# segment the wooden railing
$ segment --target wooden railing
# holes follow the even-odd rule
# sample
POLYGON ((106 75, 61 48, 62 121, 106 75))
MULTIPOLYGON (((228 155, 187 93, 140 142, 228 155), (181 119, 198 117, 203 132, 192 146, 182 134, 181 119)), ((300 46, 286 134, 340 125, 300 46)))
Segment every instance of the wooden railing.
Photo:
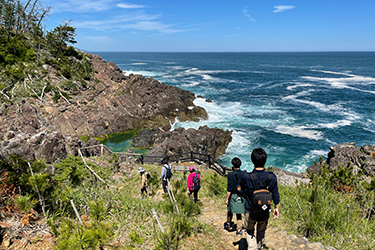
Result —
POLYGON ((159 165, 162 159, 166 159, 169 162, 195 162, 199 164, 207 164, 208 168, 215 170, 218 174, 222 176, 226 176, 227 172, 232 171, 232 169, 224 166, 217 162, 211 155, 190 151, 190 152, 171 155, 154 156, 150 156, 141 154, 132 153, 116 152, 112 152, 109 148, 102 144, 98 145, 84 148, 81 149, 88 149, 94 147, 101 147, 101 154, 103 154, 104 149, 110 153, 119 155, 121 157, 123 154, 125 157, 125 161, 127 161, 129 157, 136 157, 140 159, 141 164, 148 163, 155 163, 159 165))
POLYGON ((215 170, 219 175, 224 176, 226 175, 228 171, 232 171, 232 169, 224 166, 217 162, 211 155, 190 151, 191 152, 177 154, 173 155, 151 156, 140 154, 132 154, 128 153, 112 152, 119 155, 124 154, 127 156, 139 157, 141 164, 148 163, 155 163, 160 164, 162 159, 166 159, 169 162, 195 162, 199 164, 207 164, 209 169, 215 170))

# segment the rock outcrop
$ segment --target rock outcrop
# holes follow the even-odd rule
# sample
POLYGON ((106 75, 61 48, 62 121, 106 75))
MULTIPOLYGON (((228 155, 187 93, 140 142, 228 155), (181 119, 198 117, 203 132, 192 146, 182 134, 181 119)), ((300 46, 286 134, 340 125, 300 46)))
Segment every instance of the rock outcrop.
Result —
MULTIPOLYGON (((343 143, 331 147, 327 156, 327 160, 324 163, 328 164, 329 168, 335 169, 339 166, 349 166, 353 167, 353 173, 356 174, 361 170, 367 176, 375 176, 375 146, 367 145, 359 147, 354 143, 343 143)), ((314 172, 318 171, 318 166, 313 165, 308 168, 309 171, 314 172)))
POLYGON ((101 148, 99 142, 95 139, 90 140, 86 143, 79 139, 78 137, 64 136, 61 133, 44 131, 33 135, 21 133, 16 135, 11 139, 0 142, 0 157, 6 159, 11 155, 17 155, 27 160, 45 159, 46 163, 53 163, 69 155, 73 155, 78 156, 78 149, 89 147, 91 148, 82 150, 82 154, 85 156, 101 155, 101 148), (92 147, 96 145, 98 147, 92 147))
MULTIPOLYGON (((0 139, 7 140, 9 131, 16 133, 35 134, 46 130, 51 132, 57 131, 64 136, 80 136, 84 135, 97 136, 140 128, 161 128, 168 131, 177 117, 180 121, 196 121, 207 118, 207 112, 202 108, 194 105, 195 94, 191 92, 159 82, 152 78, 146 78, 140 75, 125 76, 123 72, 112 62, 107 63, 97 55, 88 54, 95 72, 95 80, 87 81, 84 88, 66 90, 71 98, 64 98, 53 92, 47 92, 43 97, 43 102, 35 98, 25 98, 21 103, 2 104, 0 108, 0 139), (52 99, 58 99, 57 104, 52 99)), ((65 80, 52 76, 52 81, 61 81, 65 80)))
POLYGON ((199 153, 212 155, 215 159, 224 154, 228 145, 232 140, 232 131, 227 131, 217 128, 209 128, 206 126, 202 126, 197 130, 180 128, 155 135, 151 142, 153 143, 152 150, 149 151, 148 156, 172 155, 177 154, 186 153, 192 151, 199 153))

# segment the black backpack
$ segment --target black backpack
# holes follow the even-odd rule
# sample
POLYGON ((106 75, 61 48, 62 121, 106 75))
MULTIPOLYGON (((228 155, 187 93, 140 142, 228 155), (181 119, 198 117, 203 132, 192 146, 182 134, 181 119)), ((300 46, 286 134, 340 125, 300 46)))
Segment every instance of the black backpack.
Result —
POLYGON ((166 179, 170 179, 171 178, 173 174, 172 173, 171 167, 168 165, 163 166, 166 168, 166 179))
POLYGON ((256 173, 252 172, 251 171, 250 175, 254 189, 253 195, 253 199, 251 204, 250 215, 251 218, 257 221, 265 221, 269 219, 271 208, 272 197, 268 189, 271 181, 273 177, 273 173, 269 172, 268 175, 266 182, 263 181, 256 173), (256 178, 257 178, 262 181, 263 186, 259 188, 257 182, 256 178))
POLYGON ((196 175, 192 177, 193 185, 192 189, 194 190, 192 191, 196 191, 199 190, 201 186, 200 185, 200 181, 197 175, 197 173, 194 174, 196 175))

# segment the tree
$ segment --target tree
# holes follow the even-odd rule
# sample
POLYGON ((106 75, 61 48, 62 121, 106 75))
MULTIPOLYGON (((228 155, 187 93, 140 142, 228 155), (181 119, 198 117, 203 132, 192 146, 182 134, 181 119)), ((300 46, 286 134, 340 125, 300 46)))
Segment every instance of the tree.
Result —
POLYGON ((72 21, 70 20, 68 21, 62 21, 62 24, 54 29, 53 31, 49 32, 48 31, 47 37, 48 41, 52 43, 57 51, 56 56, 58 57, 63 49, 65 49, 69 43, 73 44, 77 43, 75 39, 76 34, 75 32, 76 28, 68 25, 72 21))

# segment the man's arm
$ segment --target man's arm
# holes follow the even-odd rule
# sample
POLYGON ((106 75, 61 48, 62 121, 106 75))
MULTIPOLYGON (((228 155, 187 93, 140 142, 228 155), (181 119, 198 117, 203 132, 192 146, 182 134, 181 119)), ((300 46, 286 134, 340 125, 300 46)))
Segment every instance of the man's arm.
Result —
POLYGON ((276 206, 275 204, 275 208, 273 210, 274 219, 277 219, 279 216, 279 212, 278 207, 279 209, 279 204, 277 204, 276 206))
POLYGON ((227 205, 229 205, 229 198, 231 194, 231 192, 227 191, 227 195, 225 203, 227 205))
POLYGON ((161 172, 160 179, 163 179, 165 175, 165 170, 163 165, 161 172))

